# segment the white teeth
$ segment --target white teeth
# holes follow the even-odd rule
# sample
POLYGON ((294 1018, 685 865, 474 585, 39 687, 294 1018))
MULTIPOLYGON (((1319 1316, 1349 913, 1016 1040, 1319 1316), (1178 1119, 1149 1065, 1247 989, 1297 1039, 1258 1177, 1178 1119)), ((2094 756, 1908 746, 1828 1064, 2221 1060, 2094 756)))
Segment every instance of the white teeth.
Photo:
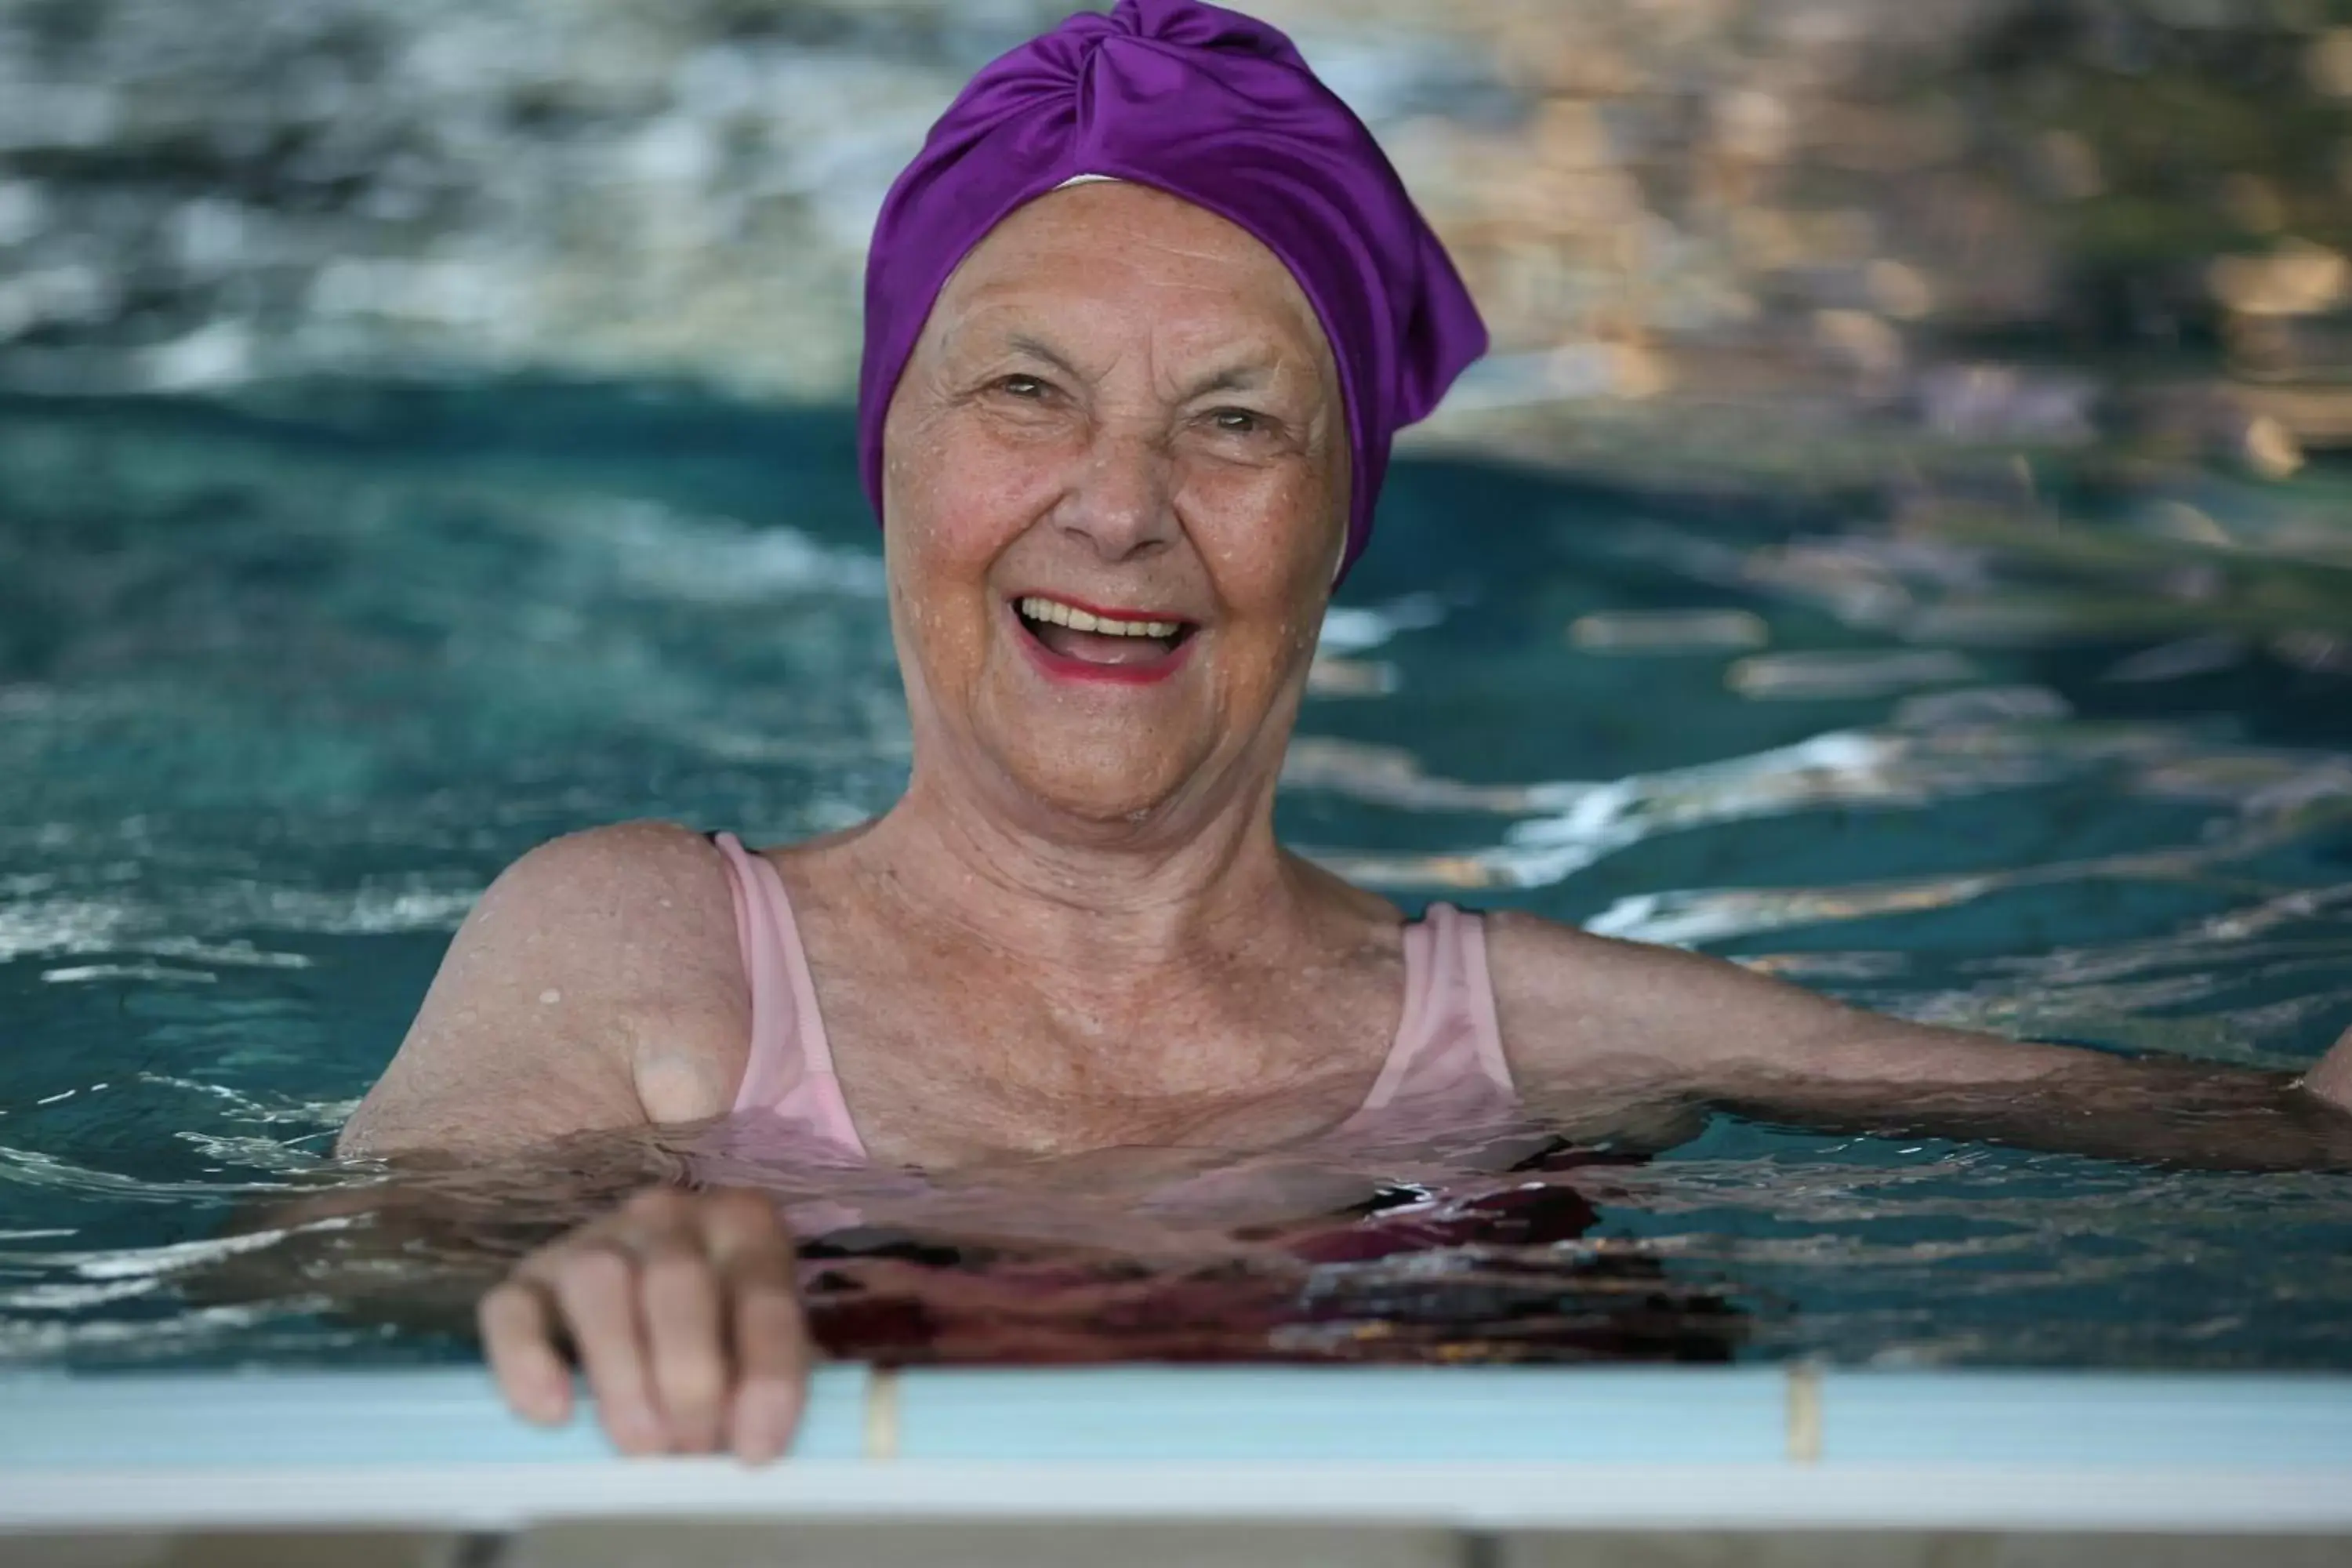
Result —
POLYGON ((1181 630, 1181 622, 1149 620, 1120 620, 1105 617, 1041 596, 1027 596, 1017 603, 1018 612, 1029 619, 1064 626, 1077 631, 1113 636, 1171 637, 1181 630))

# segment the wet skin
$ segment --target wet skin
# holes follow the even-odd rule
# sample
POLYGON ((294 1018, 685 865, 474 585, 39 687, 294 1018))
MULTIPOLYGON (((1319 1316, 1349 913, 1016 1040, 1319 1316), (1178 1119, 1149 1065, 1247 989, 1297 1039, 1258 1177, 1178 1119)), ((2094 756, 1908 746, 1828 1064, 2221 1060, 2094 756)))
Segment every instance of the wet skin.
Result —
MULTIPOLYGON (((908 793, 887 815, 841 835, 766 851, 789 885, 848 1105, 876 1163, 942 1176, 1074 1158, 1232 1160, 1307 1145, 1360 1105, 1398 1027, 1402 980, 1399 910, 1281 848, 1271 807, 1340 546, 1349 482, 1341 403, 1328 344, 1296 281, 1257 241, 1214 216, 1140 186, 1100 183, 1054 193, 1016 212, 971 252, 941 293, 890 405, 884 441, 887 577, 915 749, 908 793), (1111 636, 1080 623, 1103 612, 1155 636, 1111 636)), ((1609 1121, 1654 1139, 1709 1105, 1815 1126, 1939 1131, 2130 1158, 2258 1167, 2352 1163, 2352 1039, 2302 1081, 1996 1039, 1871 1016, 1705 956, 1598 938, 1526 915, 1496 915, 1487 943, 1506 1051, 1532 1117, 1597 1137, 1609 1121)), ((497 881, 459 932, 402 1049, 342 1133, 345 1154, 497 1163, 570 1134, 690 1125, 730 1110, 748 1052, 749 1003, 726 868, 708 842, 677 827, 638 823, 577 835, 532 851, 497 881)), ((493 1373, 517 1411, 550 1422, 572 1413, 568 1355, 583 1365, 606 1428, 624 1451, 778 1454, 790 1439, 811 1353, 777 1205, 748 1188, 688 1192, 657 1182, 532 1253, 481 1299, 478 1321, 493 1373)))

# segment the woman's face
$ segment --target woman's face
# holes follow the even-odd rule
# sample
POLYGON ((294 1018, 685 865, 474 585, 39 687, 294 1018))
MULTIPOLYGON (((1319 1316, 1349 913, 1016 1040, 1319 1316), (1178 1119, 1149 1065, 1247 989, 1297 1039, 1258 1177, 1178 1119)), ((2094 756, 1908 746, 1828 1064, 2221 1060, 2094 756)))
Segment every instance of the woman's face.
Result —
POLYGON ((1053 192, 1015 212, 972 250, 942 289, 892 399, 885 424, 884 502, 892 610, 916 733, 918 785, 943 769, 1018 809, 1106 824, 1180 817, 1271 788, 1303 686, 1344 533, 1349 469, 1338 375, 1313 310, 1280 260, 1240 227, 1177 198, 1132 184, 1093 183, 1053 192))

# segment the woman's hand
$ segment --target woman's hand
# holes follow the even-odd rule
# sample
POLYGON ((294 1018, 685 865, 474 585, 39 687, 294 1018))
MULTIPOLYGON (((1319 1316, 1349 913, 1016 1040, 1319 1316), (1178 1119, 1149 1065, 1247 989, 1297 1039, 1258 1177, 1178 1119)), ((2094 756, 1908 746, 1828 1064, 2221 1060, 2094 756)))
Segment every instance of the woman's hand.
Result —
POLYGON ((771 1197, 744 1188, 690 1192, 663 1186, 638 1193, 612 1213, 581 1226, 529 1256, 480 1300, 477 1317, 491 1370, 509 1405, 528 1420, 555 1426, 572 1415, 572 1374, 560 1347, 568 1341, 583 1366, 607 1433, 625 1454, 732 1452, 748 1464, 773 1459, 783 1452, 801 1416, 813 1352, 796 1292, 793 1247, 771 1197))

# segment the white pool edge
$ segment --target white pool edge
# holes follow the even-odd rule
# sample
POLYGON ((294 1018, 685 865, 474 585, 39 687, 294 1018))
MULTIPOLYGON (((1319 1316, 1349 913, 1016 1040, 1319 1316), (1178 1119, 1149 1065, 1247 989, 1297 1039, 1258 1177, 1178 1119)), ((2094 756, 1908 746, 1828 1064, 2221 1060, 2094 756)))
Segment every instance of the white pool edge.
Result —
POLYGON ((2046 1373, 1823 1373, 1800 1369, 1346 1369, 1166 1367, 885 1373, 835 1366, 821 1373, 795 1457, 758 1471, 721 1459, 619 1460, 585 1421, 550 1434, 506 1416, 475 1371, 0 1379, 0 1530, 406 1526, 494 1530, 584 1517, 979 1517, 1375 1521, 1473 1529, 1832 1528, 2211 1532, 2352 1532, 2352 1377, 2046 1373))
POLYGON ((1465 1465, 1144 1465, 808 1462, 750 1475, 709 1460, 613 1461, 510 1468, 392 1466, 303 1473, 280 1469, 76 1472, 43 1479, 0 1478, 0 1531, 420 1528, 507 1531, 554 1521, 598 1518, 1159 1520, 1373 1523, 1475 1530, 1715 1530, 2072 1531, 2140 1533, 2333 1533, 2352 1531, 2352 1470, 2262 1473, 2004 1467, 1465 1465))

